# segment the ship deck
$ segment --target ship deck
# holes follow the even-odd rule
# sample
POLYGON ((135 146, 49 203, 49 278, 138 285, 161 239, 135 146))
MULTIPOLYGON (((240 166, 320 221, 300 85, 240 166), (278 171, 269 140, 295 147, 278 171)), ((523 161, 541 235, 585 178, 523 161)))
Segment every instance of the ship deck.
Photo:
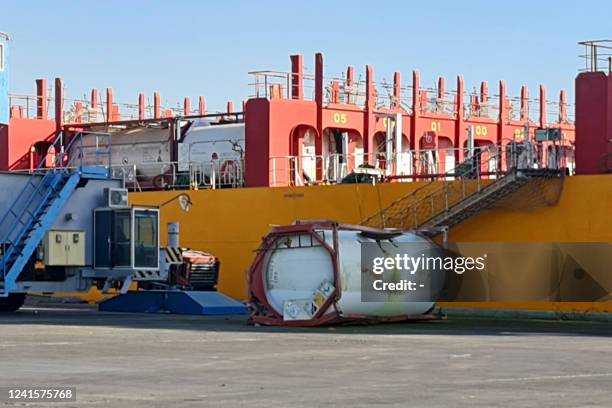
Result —
POLYGON ((447 320, 406 324, 305 329, 254 327, 245 324, 244 318, 208 317, 98 313, 91 305, 32 304, 14 315, 0 316, 3 334, 0 340, 0 384, 30 386, 56 384, 76 386, 78 406, 95 407, 129 405, 133 407, 182 406, 190 407, 213 406, 288 407, 337 406, 418 406, 425 400, 428 407, 518 406, 525 407, 558 406, 606 406, 609 402, 610 361, 612 328, 609 324, 590 322, 498 320, 455 318, 447 320))

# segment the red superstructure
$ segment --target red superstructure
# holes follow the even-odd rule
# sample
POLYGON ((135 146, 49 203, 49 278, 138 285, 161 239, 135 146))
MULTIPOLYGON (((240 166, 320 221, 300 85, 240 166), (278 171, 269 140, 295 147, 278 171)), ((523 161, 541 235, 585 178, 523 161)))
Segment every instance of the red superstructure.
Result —
MULTIPOLYGON (((115 102, 112 88, 107 88, 102 96, 97 88, 90 91, 90 99, 69 99, 64 97, 64 84, 62 78, 56 78, 54 82, 54 95, 50 97, 47 79, 36 79, 36 95, 23 95, 9 94, 9 101, 0 101, 0 103, 8 103, 10 108, 10 119, 8 127, 0 125, 0 171, 22 170, 35 168, 45 155, 57 133, 67 128, 78 129, 80 125, 98 124, 110 127, 118 123, 127 121, 142 122, 161 120, 180 116, 207 115, 205 96, 198 97, 198 108, 192 111, 190 97, 185 97, 181 108, 162 106, 160 92, 154 92, 152 98, 148 102, 143 93, 138 94, 138 102, 133 104, 127 103, 122 104, 115 102)), ((233 102, 227 101, 227 114, 233 114, 233 102)))
MULTIPOLYGON (((569 119, 565 91, 560 91, 557 104, 548 102, 545 85, 540 85, 538 101, 529 99, 527 87, 523 85, 520 98, 511 98, 507 96, 505 80, 499 82, 498 94, 491 95, 486 82, 480 83, 480 93, 466 93, 463 76, 457 77, 454 91, 447 91, 445 79, 440 76, 436 90, 421 87, 419 72, 413 70, 411 86, 402 85, 400 72, 394 72, 393 83, 375 83, 372 65, 365 66, 365 81, 356 81, 354 68, 349 66, 343 78, 326 78, 323 72, 323 54, 315 55, 315 75, 310 77, 303 73, 303 59, 301 55, 291 56, 291 73, 266 71, 254 72, 256 93, 246 104, 246 148, 247 186, 262 186, 291 184, 294 180, 278 179, 277 167, 300 167, 299 163, 291 163, 291 158, 304 156, 305 147, 312 147, 317 158, 336 153, 330 150, 334 131, 348 134, 348 165, 352 168, 351 157, 358 151, 364 162, 374 165, 384 153, 381 148, 385 143, 388 122, 396 115, 401 115, 402 148, 393 154, 411 152, 414 171, 409 174, 443 173, 464 159, 468 145, 468 128, 473 131, 474 147, 504 146, 513 141, 523 141, 526 128, 531 138, 537 128, 559 128, 562 133, 562 144, 569 147, 574 142, 574 125, 569 119), (437 150, 436 169, 417 169, 421 151, 437 150), (529 106, 535 103, 535 118, 529 106), (307 81, 311 96, 305 91, 307 81), (556 112, 548 112, 551 105, 556 112)), ((318 176, 324 171, 323 160, 316 159, 318 176)))
MULTIPOLYGON (((455 90, 447 89, 445 78, 439 77, 435 89, 421 87, 419 72, 413 71, 410 85, 403 85, 400 72, 394 72, 392 83, 375 82, 372 65, 365 66, 365 80, 358 80, 352 65, 341 78, 325 77, 323 70, 323 54, 315 55, 315 75, 305 74, 302 55, 291 55, 291 72, 253 71, 255 92, 244 105, 244 162, 243 181, 233 184, 239 186, 282 186, 340 182, 347 174, 365 168, 378 170, 387 180, 416 180, 441 176, 477 152, 483 164, 492 151, 501 152, 509 143, 533 140, 535 129, 559 129, 562 140, 541 143, 543 161, 552 147, 573 165, 573 155, 574 127, 569 115, 565 91, 561 91, 556 102, 548 101, 545 86, 539 86, 539 98, 530 100, 526 86, 522 86, 520 98, 512 98, 507 95, 505 81, 499 81, 497 93, 490 92, 487 82, 481 82, 479 91, 467 92, 462 76, 457 76, 455 90)), ((142 93, 135 104, 116 104, 110 87, 103 96, 93 88, 90 100, 69 100, 64 97, 62 79, 56 78, 54 98, 48 97, 46 79, 36 80, 36 97, 12 95, 10 99, 10 122, 0 135, 0 170, 33 169, 47 152, 51 138, 61 130, 94 129, 98 131, 114 131, 135 126, 147 127, 153 122, 206 114, 206 101, 200 95, 198 109, 192 110, 190 98, 186 97, 181 108, 162 107, 160 93, 155 92, 150 104, 142 93)), ((231 102, 227 102, 227 112, 215 113, 220 121, 240 123, 231 102)), ((168 143, 178 142, 168 125, 168 143)), ((175 163, 179 160, 173 153, 169 159, 175 163)), ((503 158, 495 166, 504 167, 503 158)), ((173 179, 163 185, 173 186, 173 179)), ((177 151, 173 144, 169 151, 177 151)))

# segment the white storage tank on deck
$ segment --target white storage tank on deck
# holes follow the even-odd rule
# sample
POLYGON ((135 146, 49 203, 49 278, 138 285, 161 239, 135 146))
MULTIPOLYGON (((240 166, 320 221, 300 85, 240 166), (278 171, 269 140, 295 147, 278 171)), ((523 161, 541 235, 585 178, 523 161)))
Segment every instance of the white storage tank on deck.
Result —
POLYGON ((244 131, 245 127, 244 123, 213 124, 206 120, 203 119, 194 121, 178 144, 178 151, 179 171, 187 171, 189 168, 189 163, 197 163, 208 164, 212 161, 217 161, 221 163, 228 161, 241 161, 244 153, 244 131))

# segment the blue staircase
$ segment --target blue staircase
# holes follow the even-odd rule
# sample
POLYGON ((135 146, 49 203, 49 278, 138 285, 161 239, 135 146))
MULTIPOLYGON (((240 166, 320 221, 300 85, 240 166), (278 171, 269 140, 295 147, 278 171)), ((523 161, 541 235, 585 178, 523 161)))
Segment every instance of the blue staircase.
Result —
POLYGON ((43 167, 47 160, 43 159, 41 165, 32 175, 14 201, 9 210, 0 221, 0 226, 5 233, 0 238, 2 249, 0 257, 0 296, 6 296, 16 289, 16 282, 21 272, 42 240, 47 231, 51 228, 60 212, 76 188, 81 178, 107 178, 108 170, 104 168, 93 168, 76 165, 77 161, 82 162, 82 151, 77 154, 64 164, 65 151, 69 151, 74 141, 81 138, 80 134, 75 136, 65 150, 61 133, 53 144, 60 154, 53 154, 53 166, 47 169, 43 167), (60 162, 62 167, 56 167, 60 162))

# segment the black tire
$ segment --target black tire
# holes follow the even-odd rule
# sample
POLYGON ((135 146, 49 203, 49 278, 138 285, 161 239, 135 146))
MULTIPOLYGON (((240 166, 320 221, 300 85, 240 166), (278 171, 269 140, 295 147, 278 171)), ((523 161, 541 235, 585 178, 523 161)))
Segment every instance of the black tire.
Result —
POLYGON ((0 297, 0 312, 14 312, 21 308, 25 302, 26 294, 22 293, 13 293, 6 297, 0 297))

